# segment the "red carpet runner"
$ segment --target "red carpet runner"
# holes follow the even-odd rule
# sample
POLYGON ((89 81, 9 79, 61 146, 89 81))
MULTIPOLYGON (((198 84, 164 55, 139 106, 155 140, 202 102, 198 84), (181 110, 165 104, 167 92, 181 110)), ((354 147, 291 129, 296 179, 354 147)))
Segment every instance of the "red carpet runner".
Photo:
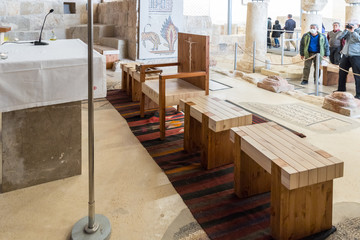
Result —
MULTIPOLYGON (((196 219, 211 239, 233 240, 238 239, 260 240, 271 239, 269 226, 270 224, 270 193, 267 193, 244 199, 240 199, 235 196, 233 188, 233 164, 231 164, 211 170, 205 170, 200 167, 200 154, 189 154, 183 150, 183 113, 177 113, 173 107, 166 110, 166 140, 162 141, 159 138, 159 125, 158 112, 154 109, 146 112, 146 118, 139 118, 139 102, 132 102, 125 92, 117 90, 109 91, 107 99, 127 121, 132 131, 160 167, 161 167, 196 219)), ((253 114, 253 124, 268 121, 259 116, 253 114)), ((313 236, 308 239, 323 239, 331 233, 327 233, 316 237, 313 236)), ((294 132, 296 134, 303 137, 304 135, 294 132)))
MULTIPOLYGON (((175 188, 181 196, 188 207, 196 219, 211 239, 272 239, 269 235, 270 205, 270 194, 268 193, 241 200, 234 195, 233 186, 233 164, 227 165, 223 167, 208 171, 201 168, 200 163, 200 154, 189 154, 183 151, 183 113, 177 113, 174 108, 167 108, 166 121, 167 135, 166 140, 162 141, 159 138, 159 133, 158 112, 155 110, 148 111, 145 118, 139 118, 139 103, 133 102, 123 91, 115 90, 113 91, 108 91, 108 100, 119 112, 127 121, 132 131, 154 159, 158 165, 162 168, 175 188)), ((267 121, 254 115, 254 124, 267 121)))

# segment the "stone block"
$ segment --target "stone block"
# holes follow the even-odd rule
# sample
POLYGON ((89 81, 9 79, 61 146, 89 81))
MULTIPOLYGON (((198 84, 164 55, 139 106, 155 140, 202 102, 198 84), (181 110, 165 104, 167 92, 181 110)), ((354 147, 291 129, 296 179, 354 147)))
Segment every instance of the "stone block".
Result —
POLYGON ((294 85, 292 85, 288 84, 287 80, 284 79, 278 76, 270 76, 257 83, 257 87, 265 89, 269 91, 276 92, 274 93, 293 91, 294 89, 294 85))
POLYGON ((6 2, 2 1, 0 3, 0 16, 3 16, 7 15, 7 9, 6 2))
POLYGON ((132 39, 132 40, 136 39, 137 33, 137 28, 135 27, 129 27, 127 28, 127 32, 126 36, 127 34, 128 39, 132 39))
POLYGON ((36 1, 24 1, 26 2, 21 2, 20 7, 20 14, 23 15, 43 14, 45 15, 44 2, 36 1))
POLYGON ((335 92, 330 95, 324 97, 323 108, 343 115, 351 117, 359 116, 360 114, 360 100, 356 99, 352 94, 344 92, 335 92))
POLYGON ((81 101, 76 102, 43 107, 34 108, 4 113, 2 115, 2 135, 3 143, 2 160, 3 164, 2 173, 2 192, 6 192, 35 185, 69 177, 81 174, 81 101))
POLYGON ((4 15, 11 16, 16 16, 20 15, 20 2, 16 1, 6 1, 6 14, 2 15, 0 15, 1 16, 6 16, 4 15))
POLYGON ((128 26, 128 13, 124 12, 122 12, 118 14, 119 18, 117 24, 117 25, 122 26, 128 26))
POLYGON ((45 3, 44 7, 45 11, 46 12, 51 9, 55 9, 54 10, 53 14, 64 14, 64 10, 63 3, 62 1, 54 1, 50 2, 45 2, 45 3))
POLYGON ((30 28, 30 19, 23 16, 16 16, 18 17, 13 16, 9 16, 1 17, 0 15, 0 23, 5 26, 10 26, 13 32, 14 31, 28 31, 30 28))
POLYGON ((127 23, 128 27, 135 27, 137 26, 137 22, 138 18, 137 17, 137 13, 135 12, 129 12, 128 14, 128 18, 127 23))
POLYGON ((137 58, 137 46, 136 42, 128 42, 128 57, 133 60, 136 60, 137 58))

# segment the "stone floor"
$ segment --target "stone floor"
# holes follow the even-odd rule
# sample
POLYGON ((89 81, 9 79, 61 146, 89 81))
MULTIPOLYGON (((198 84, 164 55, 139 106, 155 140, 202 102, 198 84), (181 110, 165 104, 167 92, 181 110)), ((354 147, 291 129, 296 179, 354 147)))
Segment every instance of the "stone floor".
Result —
MULTIPOLYGON (((112 239, 171 239, 168 234, 170 228, 182 227, 183 221, 176 220, 185 212, 186 222, 194 221, 187 208, 168 180, 165 175, 130 131, 125 120, 118 113, 106 100, 98 100, 95 105, 95 152, 96 212, 106 215, 112 224, 112 239)), ((83 151, 83 158, 82 175, 7 193, 0 195, 0 239, 67 239, 74 223, 87 214, 88 179, 87 146, 87 106, 85 102, 82 107, 83 151)), ((341 159, 345 162, 345 177, 334 180, 334 210, 333 219, 334 224, 349 216, 354 217, 360 217, 360 149, 358 145, 358 137, 360 133, 360 121, 337 115, 338 122, 332 125, 332 129, 320 132, 306 125, 299 124, 279 118, 263 110, 262 115, 283 125, 306 135, 308 141, 341 159), (350 123, 347 128, 342 128, 340 122, 350 123)), ((284 104, 294 104, 308 107, 322 114, 332 114, 317 105, 310 104, 285 94, 277 94, 260 89, 253 84, 212 71, 210 77, 217 82, 223 83, 231 87, 223 90, 211 91, 210 94, 236 103, 277 105, 284 104)), ((307 88, 311 87, 311 82, 307 88)), ((191 239, 200 239, 195 237, 191 239)))

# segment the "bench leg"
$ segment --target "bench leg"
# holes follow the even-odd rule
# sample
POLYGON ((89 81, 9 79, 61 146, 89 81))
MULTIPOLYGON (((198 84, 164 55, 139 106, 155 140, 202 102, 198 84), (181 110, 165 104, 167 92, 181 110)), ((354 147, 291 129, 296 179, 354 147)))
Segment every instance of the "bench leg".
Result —
POLYGON ((145 95, 142 91, 141 93, 140 104, 140 117, 143 118, 145 114, 145 95))
POLYGON ((130 73, 130 69, 129 72, 127 74, 127 95, 131 95, 132 91, 132 79, 131 81, 132 77, 130 73))
POLYGON ((258 164, 248 156, 245 152, 241 151, 241 140, 239 136, 235 136, 234 148, 234 192, 239 198, 243 198, 271 191, 271 175, 258 164))
POLYGON ((165 112, 166 108, 165 99, 165 80, 164 80, 160 78, 159 85, 159 112, 160 130, 160 139, 163 140, 165 139, 166 132, 165 125, 166 116, 165 112))
POLYGON ((281 182, 281 168, 274 163, 272 163, 271 206, 271 221, 270 219, 271 235, 276 239, 299 239, 332 228, 332 210, 333 188, 333 180, 329 181, 291 190, 288 190, 281 182))
POLYGON ((194 152, 193 145, 193 136, 197 134, 197 133, 194 132, 194 124, 191 124, 193 121, 190 115, 190 110, 191 106, 196 105, 192 102, 187 102, 186 104, 185 102, 184 117, 184 150, 190 153, 194 152))
POLYGON ((132 81, 131 86, 132 86, 131 93, 132 101, 134 101, 132 102, 137 101, 136 96, 136 86, 135 86, 136 84, 134 78, 135 77, 131 77, 131 83, 132 81))
POLYGON ((121 89, 126 91, 127 89, 126 82, 127 74, 123 69, 122 71, 122 76, 121 89))

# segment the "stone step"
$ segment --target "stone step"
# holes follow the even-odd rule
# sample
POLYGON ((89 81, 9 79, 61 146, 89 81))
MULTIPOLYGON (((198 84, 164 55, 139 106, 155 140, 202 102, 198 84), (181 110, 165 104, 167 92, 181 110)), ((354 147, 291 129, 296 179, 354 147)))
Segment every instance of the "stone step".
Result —
POLYGON ((118 37, 101 37, 100 40, 100 44, 106 46, 112 47, 113 48, 120 49, 124 47, 127 43, 127 41, 122 39, 118 37))
POLYGON ((100 54, 105 55, 115 54, 119 54, 119 49, 114 48, 107 46, 96 44, 94 44, 94 50, 98 51, 100 54))
MULTIPOLYGON (((93 38, 95 44, 99 44, 102 37, 114 37, 115 27, 115 25, 104 24, 100 24, 96 23, 95 25, 94 23, 93 38)), ((79 25, 72 27, 71 26, 68 30, 68 38, 77 39, 77 38, 87 43, 88 36, 87 35, 87 24, 81 24, 83 25, 79 25)))

